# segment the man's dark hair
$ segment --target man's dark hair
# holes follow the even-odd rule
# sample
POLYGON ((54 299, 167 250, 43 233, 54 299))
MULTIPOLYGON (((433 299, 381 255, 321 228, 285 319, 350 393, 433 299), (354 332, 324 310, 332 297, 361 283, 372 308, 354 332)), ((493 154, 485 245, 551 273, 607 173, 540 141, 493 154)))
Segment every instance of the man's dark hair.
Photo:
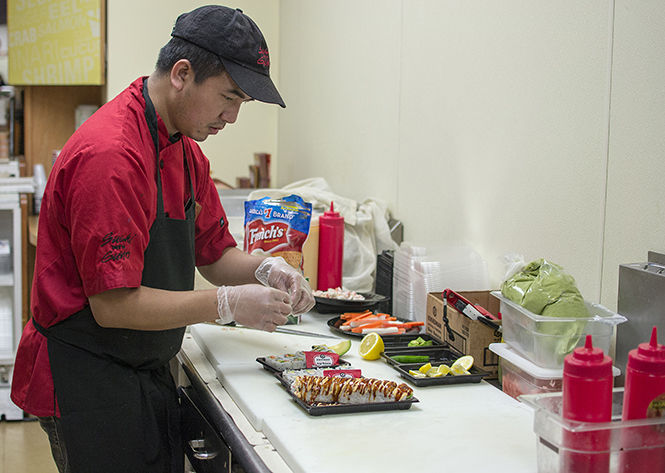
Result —
POLYGON ((187 41, 178 38, 172 37, 170 41, 164 46, 160 50, 156 65, 156 68, 159 73, 168 73, 176 62, 181 59, 187 59, 191 64, 194 71, 196 84, 204 81, 208 78, 222 74, 225 70, 223 65, 218 56, 207 51, 187 41))

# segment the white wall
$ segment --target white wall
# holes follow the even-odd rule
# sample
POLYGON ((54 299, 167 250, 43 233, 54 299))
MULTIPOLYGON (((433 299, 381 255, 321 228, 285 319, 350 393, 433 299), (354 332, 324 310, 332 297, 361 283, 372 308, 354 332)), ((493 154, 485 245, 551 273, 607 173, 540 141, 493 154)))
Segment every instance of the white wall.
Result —
MULTIPOLYGON (((170 38, 170 33, 178 15, 203 5, 214 3, 209 1, 177 0, 143 1, 128 0, 108 0, 107 5, 107 94, 110 100, 137 77, 150 74, 154 69, 159 50, 170 38)), ((253 164, 253 153, 258 152, 268 152, 277 158, 277 130, 278 106, 255 103, 244 104, 236 124, 227 126, 224 132, 201 143, 202 149, 210 159, 213 176, 235 185, 236 176, 249 176, 248 165, 253 164)), ((227 6, 241 9, 251 17, 261 29, 269 46, 271 61, 271 75, 279 89, 279 2, 275 0, 237 0, 222 2, 227 6)), ((272 177, 277 178, 274 168, 272 177)))

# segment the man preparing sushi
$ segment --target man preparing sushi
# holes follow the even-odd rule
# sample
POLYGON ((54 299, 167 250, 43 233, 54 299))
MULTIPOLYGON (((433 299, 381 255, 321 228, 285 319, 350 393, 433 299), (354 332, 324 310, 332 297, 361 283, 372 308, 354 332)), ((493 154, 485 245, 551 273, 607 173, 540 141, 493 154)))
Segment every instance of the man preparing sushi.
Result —
POLYGON ((266 43, 257 25, 239 10, 208 5, 178 17, 169 42, 160 51, 155 71, 148 77, 138 79, 90 118, 68 140, 51 171, 42 202, 32 297, 32 319, 26 326, 16 355, 11 398, 23 410, 38 417, 50 440, 53 455, 60 472, 182 472, 184 468, 179 427, 178 397, 167 363, 179 351, 186 325, 208 321, 235 322, 269 331, 286 322, 288 314, 307 312, 315 303, 305 278, 280 258, 253 257, 237 249, 209 171, 209 162, 195 142, 204 140, 235 121, 242 103, 253 100, 285 106, 269 75, 269 55, 266 43), (217 289, 193 291, 195 266, 217 289))

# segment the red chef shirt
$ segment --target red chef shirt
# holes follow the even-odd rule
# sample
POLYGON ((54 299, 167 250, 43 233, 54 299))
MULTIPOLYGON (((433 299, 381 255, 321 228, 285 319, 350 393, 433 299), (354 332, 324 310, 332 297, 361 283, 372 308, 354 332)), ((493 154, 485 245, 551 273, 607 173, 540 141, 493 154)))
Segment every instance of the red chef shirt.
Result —
MULTIPOLYGON (((39 223, 37 251, 31 300, 32 317, 42 326, 49 327, 84 308, 90 296, 113 288, 138 287, 141 283, 145 251, 149 241, 149 231, 156 216, 157 187, 154 145, 144 117, 143 78, 139 78, 85 122, 72 136, 63 148, 50 174, 42 202, 39 223)), ((165 211, 170 218, 185 219, 184 204, 189 198, 190 191, 183 163, 183 143, 193 184, 198 213, 195 224, 196 266, 206 265, 218 260, 224 249, 235 245, 216 189, 210 177, 209 162, 195 142, 189 138, 171 139, 163 122, 158 116, 160 163, 165 211)), ((18 348, 13 375, 11 398, 23 410, 37 416, 54 416, 54 392, 45 338, 29 322, 25 328, 18 348)))

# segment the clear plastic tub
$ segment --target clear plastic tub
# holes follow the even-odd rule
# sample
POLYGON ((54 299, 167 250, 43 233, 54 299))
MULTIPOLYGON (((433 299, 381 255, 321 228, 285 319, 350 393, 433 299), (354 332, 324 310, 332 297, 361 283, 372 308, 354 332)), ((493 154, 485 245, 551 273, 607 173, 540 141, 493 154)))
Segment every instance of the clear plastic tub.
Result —
MULTIPOLYGON (((516 399, 521 395, 532 394, 540 394, 552 392, 560 392, 562 389, 563 369, 542 368, 536 365, 516 352, 512 347, 505 343, 493 343, 489 345, 489 349, 500 357, 502 389, 505 393, 516 399)), ((622 372, 617 368, 613 366, 613 376, 619 376, 622 372)))
POLYGON ((604 353, 613 356, 614 342, 617 325, 628 319, 609 310, 602 305, 585 302, 591 317, 583 318, 563 318, 537 315, 504 297, 499 290, 491 293, 500 300, 500 309, 502 316, 503 340, 529 360, 542 368, 562 369, 564 357, 578 346, 583 346, 586 334, 591 334, 593 339, 593 345, 602 349, 604 353))
POLYGON ((520 401, 534 408, 534 431, 537 437, 537 453, 538 473, 567 473, 571 471, 571 458, 576 461, 580 471, 600 471, 600 467, 606 465, 602 471, 609 473, 641 473, 662 472, 665 467, 663 463, 665 452, 665 417, 621 421, 623 398, 623 388, 615 388, 613 394, 612 421, 603 423, 584 423, 565 420, 561 416, 562 393, 551 393, 521 396, 520 401), (586 443, 593 445, 589 447, 580 446, 586 443), (587 441, 595 438, 595 443, 587 441))

